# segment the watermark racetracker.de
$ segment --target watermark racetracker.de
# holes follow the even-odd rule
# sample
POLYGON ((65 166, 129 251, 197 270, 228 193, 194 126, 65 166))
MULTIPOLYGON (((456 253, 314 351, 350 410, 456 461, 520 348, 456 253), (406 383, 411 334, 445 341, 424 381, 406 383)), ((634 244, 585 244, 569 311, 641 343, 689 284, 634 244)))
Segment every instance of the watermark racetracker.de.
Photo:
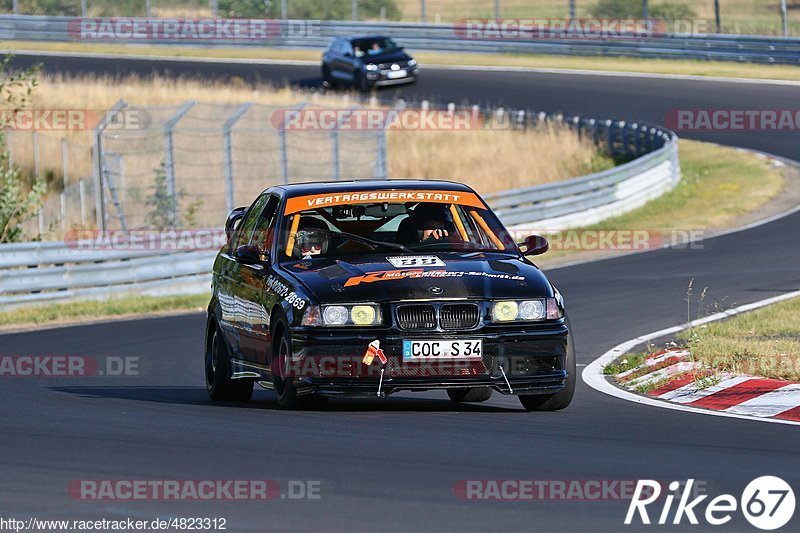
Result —
POLYGON ((137 377, 143 374, 142 363, 139 356, 107 356, 101 357, 82 355, 0 355, 0 378, 64 378, 87 377, 137 377))

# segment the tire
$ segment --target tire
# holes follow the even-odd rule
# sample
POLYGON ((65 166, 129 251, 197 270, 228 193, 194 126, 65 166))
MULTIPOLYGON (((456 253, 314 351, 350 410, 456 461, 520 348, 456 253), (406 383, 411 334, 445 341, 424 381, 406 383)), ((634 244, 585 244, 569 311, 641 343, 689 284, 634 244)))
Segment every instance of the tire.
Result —
POLYGON ((322 67, 322 72, 323 84, 328 87, 332 89, 336 87, 336 82, 332 76, 329 67, 326 65, 322 67))
POLYGON ((284 376, 284 370, 289 368, 288 362, 291 352, 291 341, 288 329, 283 323, 278 323, 272 338, 278 342, 274 346, 273 356, 271 362, 273 381, 273 387, 279 407, 286 410, 303 409, 319 409, 327 405, 327 398, 316 394, 299 396, 293 378, 284 376))
POLYGON ((368 82, 364 73, 359 71, 354 74, 353 82, 353 86, 357 91, 364 92, 369 92, 370 88, 368 82))
POLYGON ((570 405, 574 395, 577 377, 575 351, 572 330, 567 319, 567 325, 570 329, 567 340, 566 368, 568 373, 564 388, 557 393, 548 395, 520 395, 519 399, 523 407, 528 411, 554 411, 561 410, 570 405))
POLYGON ((215 324, 210 343, 206 350, 205 363, 205 370, 207 390, 210 398, 215 401, 248 402, 252 397, 254 382, 250 380, 234 380, 230 378, 231 372, 230 358, 227 346, 218 326, 215 324))
POLYGON ((493 390, 488 387, 471 387, 469 388, 447 389, 448 396, 453 402, 460 403, 477 403, 486 401, 491 398, 493 390))

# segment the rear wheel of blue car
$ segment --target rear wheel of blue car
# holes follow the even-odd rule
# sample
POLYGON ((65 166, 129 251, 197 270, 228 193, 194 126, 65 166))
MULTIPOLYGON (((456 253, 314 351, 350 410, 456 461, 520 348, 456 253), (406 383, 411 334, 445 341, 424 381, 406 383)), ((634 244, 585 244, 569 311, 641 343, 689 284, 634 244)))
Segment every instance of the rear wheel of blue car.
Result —
POLYGON ((327 87, 331 88, 335 88, 336 84, 331 72, 330 68, 326 65, 322 67, 322 72, 323 84, 327 87))
POLYGON ((273 387, 280 407, 286 409, 311 409, 322 408, 327 402, 327 398, 316 394, 300 395, 291 372, 291 338, 287 327, 279 322, 274 331, 273 338, 276 344, 271 363, 271 367, 273 379, 273 387))
POLYGON ((554 411, 563 409, 570 405, 574 395, 577 377, 575 351, 572 332, 570 327, 570 331, 567 341, 567 349, 565 366, 568 373, 564 388, 557 393, 549 395, 520 395, 519 399, 523 407, 528 411, 554 411))
POLYGON ((218 327, 214 327, 213 333, 206 349, 205 364, 205 370, 207 390, 211 399, 217 401, 229 401, 246 402, 250 400, 252 396, 254 383, 250 380, 231 380, 231 370, 230 359, 226 343, 218 327))

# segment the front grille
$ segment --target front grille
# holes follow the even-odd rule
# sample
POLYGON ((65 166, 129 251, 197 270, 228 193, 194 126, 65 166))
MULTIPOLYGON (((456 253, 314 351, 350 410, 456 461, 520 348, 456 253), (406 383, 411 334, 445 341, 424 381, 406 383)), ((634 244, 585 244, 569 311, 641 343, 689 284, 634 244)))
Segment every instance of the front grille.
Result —
POLYGON ((408 62, 404 60, 403 60, 395 62, 378 64, 378 68, 381 70, 390 70, 394 64, 397 64, 399 68, 403 69, 408 67, 408 62))
POLYGON ((401 329, 412 330, 431 330, 436 328, 436 314, 433 305, 406 305, 397 308, 397 318, 398 324, 401 329))
POLYGON ((477 305, 473 304, 452 304, 442 306, 440 313, 440 322, 443 329, 451 330, 460 329, 470 329, 476 327, 479 317, 479 311, 477 305))

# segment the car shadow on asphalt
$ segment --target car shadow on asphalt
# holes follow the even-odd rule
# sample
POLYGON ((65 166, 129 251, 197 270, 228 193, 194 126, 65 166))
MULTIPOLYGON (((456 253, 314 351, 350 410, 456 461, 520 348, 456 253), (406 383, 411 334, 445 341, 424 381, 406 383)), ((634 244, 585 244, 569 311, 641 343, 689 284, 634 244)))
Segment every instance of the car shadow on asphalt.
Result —
MULTIPOLYGON (((251 409, 280 410, 273 393, 265 390, 255 391, 253 399, 249 402, 214 402, 209 399, 204 387, 141 387, 119 386, 101 386, 87 387, 63 386, 48 388, 53 391, 65 393, 91 399, 107 399, 150 402, 181 405, 222 407, 233 409, 251 409)), ((487 404, 455 403, 446 398, 417 398, 402 396, 391 396, 382 398, 333 398, 325 406, 311 411, 338 412, 454 412, 466 412, 505 413, 526 412, 520 408, 510 408, 487 404)))

